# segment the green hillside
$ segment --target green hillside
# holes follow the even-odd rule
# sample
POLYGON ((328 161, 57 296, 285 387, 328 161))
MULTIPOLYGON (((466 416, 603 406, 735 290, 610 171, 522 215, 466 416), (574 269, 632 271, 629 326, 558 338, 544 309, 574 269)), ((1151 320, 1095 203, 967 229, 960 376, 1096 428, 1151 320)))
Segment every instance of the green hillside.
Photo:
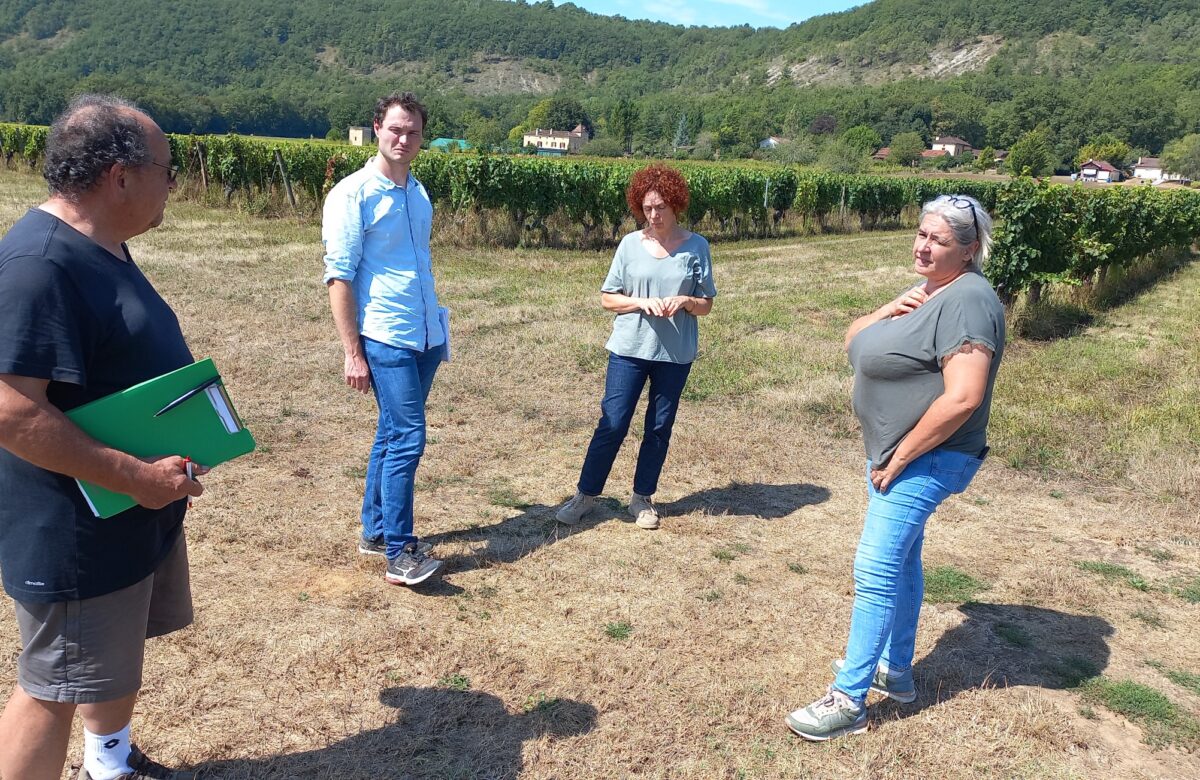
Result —
POLYGON ((309 136, 362 121, 373 96, 394 86, 415 89, 428 99, 435 117, 431 135, 502 134, 523 120, 532 105, 550 95, 577 97, 602 132, 619 100, 634 107, 634 147, 660 152, 678 133, 681 115, 690 140, 705 132, 731 154, 744 153, 761 137, 870 124, 885 141, 899 132, 953 133, 979 145, 1009 146, 1025 131, 1044 124, 1064 154, 1100 132, 1110 132, 1137 148, 1157 152, 1165 142, 1200 129, 1200 6, 1193 0, 1064 0, 1059 3, 880 0, 844 13, 819 17, 787 29, 689 28, 599 16, 573 6, 491 0, 380 0, 374 4, 329 6, 315 0, 178 0, 169 4, 144 0, 0 0, 0 120, 45 123, 75 91, 113 90, 143 102, 170 130, 309 136))

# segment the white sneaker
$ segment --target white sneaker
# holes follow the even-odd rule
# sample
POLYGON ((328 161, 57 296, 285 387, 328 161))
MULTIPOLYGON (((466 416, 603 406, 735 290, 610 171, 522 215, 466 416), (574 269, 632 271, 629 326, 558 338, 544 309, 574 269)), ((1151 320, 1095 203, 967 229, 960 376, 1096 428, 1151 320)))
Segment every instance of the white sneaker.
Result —
POLYGON ((590 512, 595 506, 596 497, 583 494, 577 491, 575 495, 560 507, 555 516, 558 522, 567 525, 573 525, 590 512))
POLYGON ((633 516, 638 527, 648 530, 654 530, 660 528, 660 520, 659 515, 649 496, 643 496, 633 492, 629 504, 629 513, 633 516))

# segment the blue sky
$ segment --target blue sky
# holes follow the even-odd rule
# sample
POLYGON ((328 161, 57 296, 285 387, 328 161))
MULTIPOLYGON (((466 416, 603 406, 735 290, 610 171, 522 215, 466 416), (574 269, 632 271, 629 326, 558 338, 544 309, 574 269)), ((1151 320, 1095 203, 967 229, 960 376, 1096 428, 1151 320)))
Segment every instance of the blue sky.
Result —
MULTIPOLYGON (((798 0, 570 0, 576 5, 596 13, 608 15, 619 15, 632 19, 646 19, 686 25, 727 26, 748 24, 754 27, 785 27, 813 16, 846 10, 854 6, 866 4, 867 0, 815 0, 802 2, 798 0)), ((566 0, 555 0, 557 5, 566 0)))

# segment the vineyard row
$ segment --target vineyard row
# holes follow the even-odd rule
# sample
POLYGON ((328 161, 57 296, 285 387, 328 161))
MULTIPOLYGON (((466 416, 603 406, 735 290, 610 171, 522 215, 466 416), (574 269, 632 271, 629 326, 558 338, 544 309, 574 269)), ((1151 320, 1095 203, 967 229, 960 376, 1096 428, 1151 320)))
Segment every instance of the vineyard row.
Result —
MULTIPOLYGON (((857 217, 865 229, 897 220, 903 210, 945 193, 974 195, 997 219, 996 241, 987 275, 1008 296, 1048 282, 1086 280, 1111 267, 1126 266, 1154 251, 1189 246, 1200 238, 1200 192, 1142 187, 1083 188, 1019 180, 1004 182, 823 173, 758 163, 678 163, 691 192, 687 221, 715 220, 734 235, 767 235, 789 214, 820 222, 832 214, 857 217)), ((642 162, 425 153, 412 166, 439 209, 503 212, 522 228, 541 224, 552 214, 561 214, 582 227, 585 236, 601 230, 614 236, 627 215, 624 193, 629 178, 642 162)), ((231 193, 268 191, 282 185, 316 205, 337 181, 363 165, 375 149, 317 142, 255 139, 250 136, 169 136, 174 161, 188 177, 231 193)), ((0 124, 0 151, 9 165, 16 158, 36 166, 44 154, 47 127, 0 124)))

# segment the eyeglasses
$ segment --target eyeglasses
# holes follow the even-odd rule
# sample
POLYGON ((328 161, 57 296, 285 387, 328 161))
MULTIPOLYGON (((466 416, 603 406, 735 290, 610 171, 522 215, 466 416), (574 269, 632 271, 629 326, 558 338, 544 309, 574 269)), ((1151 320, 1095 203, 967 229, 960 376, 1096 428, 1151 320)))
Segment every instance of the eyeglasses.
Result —
POLYGON ((980 239, 979 227, 973 202, 965 198, 954 196, 950 196, 950 201, 955 207, 969 209, 972 217, 976 240, 980 239))
POLYGON ((151 159, 150 164, 166 169, 168 172, 167 176, 168 178, 168 182, 172 184, 175 183, 177 177, 180 170, 178 167, 170 165, 165 165, 152 160, 151 159))

